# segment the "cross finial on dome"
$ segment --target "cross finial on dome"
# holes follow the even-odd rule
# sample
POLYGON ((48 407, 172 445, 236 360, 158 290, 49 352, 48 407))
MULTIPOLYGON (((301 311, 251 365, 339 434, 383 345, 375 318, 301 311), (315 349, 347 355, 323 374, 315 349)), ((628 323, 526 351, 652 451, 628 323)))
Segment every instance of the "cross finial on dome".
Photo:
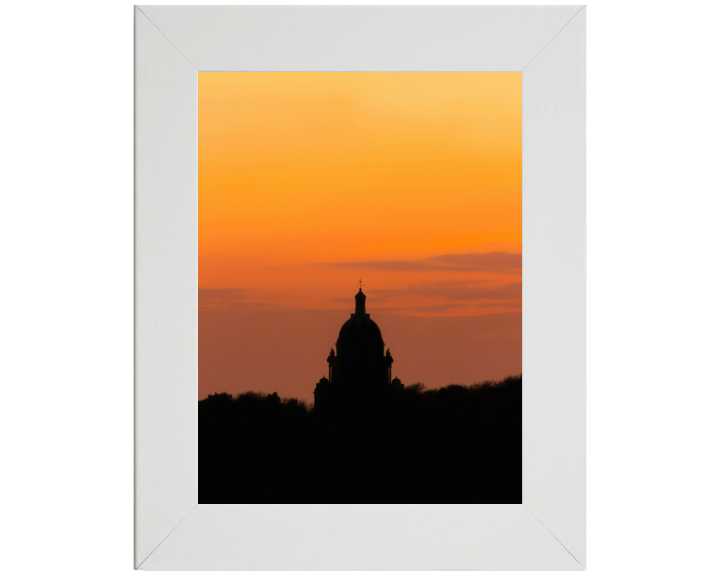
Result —
POLYGON ((362 291, 362 280, 360 279, 357 285, 359 286, 360 291, 362 291))

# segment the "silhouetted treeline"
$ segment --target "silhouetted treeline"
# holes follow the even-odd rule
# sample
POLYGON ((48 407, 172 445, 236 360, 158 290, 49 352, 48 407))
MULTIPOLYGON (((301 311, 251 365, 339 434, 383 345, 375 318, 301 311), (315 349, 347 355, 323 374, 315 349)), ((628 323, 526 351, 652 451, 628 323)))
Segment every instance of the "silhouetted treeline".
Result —
POLYGON ((320 411, 297 400, 249 392, 234 398, 228 394, 214 394, 199 402, 199 503, 521 503, 521 450, 522 377, 511 377, 499 382, 488 382, 468 386, 452 385, 428 391, 419 383, 401 389, 369 393, 354 391, 320 411))

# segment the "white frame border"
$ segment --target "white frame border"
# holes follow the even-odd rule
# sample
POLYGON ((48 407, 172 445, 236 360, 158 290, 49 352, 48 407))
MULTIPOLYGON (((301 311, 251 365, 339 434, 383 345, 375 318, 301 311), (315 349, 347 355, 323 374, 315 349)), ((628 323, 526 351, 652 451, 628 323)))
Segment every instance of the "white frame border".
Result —
POLYGON ((368 569, 585 569, 585 8, 581 6, 346 7, 144 6, 135 8, 135 568, 146 569, 368 569), (379 71, 521 71, 523 78, 523 505, 350 505, 197 505, 197 72, 210 70, 379 71))

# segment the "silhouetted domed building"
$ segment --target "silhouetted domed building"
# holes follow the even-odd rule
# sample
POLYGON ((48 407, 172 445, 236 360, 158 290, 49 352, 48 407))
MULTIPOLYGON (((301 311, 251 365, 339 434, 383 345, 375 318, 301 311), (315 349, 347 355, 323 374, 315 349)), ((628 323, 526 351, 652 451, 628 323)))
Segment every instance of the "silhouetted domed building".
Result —
POLYGON ((340 391, 353 389, 359 393, 392 388, 401 389, 403 385, 398 378, 392 379, 391 369, 393 360, 389 350, 385 351, 380 329, 367 312, 365 307, 366 297, 361 288, 355 297, 355 311, 341 328, 336 344, 337 354, 332 348, 327 359, 329 368, 328 378, 323 377, 317 384, 315 390, 315 405, 323 404, 324 397, 340 391))

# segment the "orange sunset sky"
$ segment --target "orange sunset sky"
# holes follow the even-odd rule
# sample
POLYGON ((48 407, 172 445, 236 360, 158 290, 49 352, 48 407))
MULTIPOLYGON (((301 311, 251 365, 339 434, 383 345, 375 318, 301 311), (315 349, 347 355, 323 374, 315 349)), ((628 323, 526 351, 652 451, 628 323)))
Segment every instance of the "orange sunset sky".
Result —
POLYGON ((361 277, 368 307, 395 359, 392 372, 406 383, 423 382, 430 387, 500 378, 521 372, 521 162, 521 73, 288 73, 202 72, 198 74, 199 124, 199 399, 212 392, 256 390, 311 400, 314 385, 327 371, 326 358, 353 306, 358 281, 361 277))

